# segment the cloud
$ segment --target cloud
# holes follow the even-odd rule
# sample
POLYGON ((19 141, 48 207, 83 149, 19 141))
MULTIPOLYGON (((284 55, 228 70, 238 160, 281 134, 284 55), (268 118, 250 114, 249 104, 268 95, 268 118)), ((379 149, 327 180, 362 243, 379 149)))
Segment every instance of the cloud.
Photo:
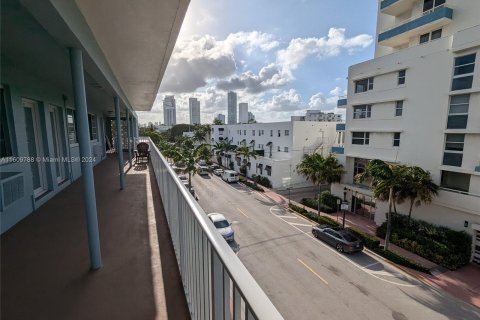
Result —
POLYGON ((260 93, 268 90, 282 87, 291 82, 292 78, 280 70, 277 65, 271 63, 261 69, 258 75, 250 71, 247 71, 238 76, 235 76, 227 80, 222 80, 217 82, 216 86, 218 89, 227 91, 232 90, 244 90, 249 93, 260 93))
POLYGON ((237 68, 234 52, 237 47, 242 47, 248 54, 257 49, 263 52, 270 51, 279 45, 272 35, 255 31, 250 32, 240 32, 229 34, 225 40, 220 41, 209 35, 182 40, 177 43, 166 71, 160 89, 161 92, 181 93, 194 91, 207 85, 210 80, 216 80, 225 78, 232 75, 236 72, 237 68))
POLYGON ((332 27, 329 31, 326 37, 317 38, 313 37, 309 38, 296 38, 291 40, 287 48, 278 51, 277 57, 278 63, 284 67, 287 72, 297 69, 303 62, 306 58, 312 55, 317 55, 318 58, 338 56, 342 51, 342 49, 346 49, 348 53, 352 53, 360 49, 368 47, 373 42, 373 38, 371 35, 363 34, 350 38, 345 38, 345 29, 332 27))

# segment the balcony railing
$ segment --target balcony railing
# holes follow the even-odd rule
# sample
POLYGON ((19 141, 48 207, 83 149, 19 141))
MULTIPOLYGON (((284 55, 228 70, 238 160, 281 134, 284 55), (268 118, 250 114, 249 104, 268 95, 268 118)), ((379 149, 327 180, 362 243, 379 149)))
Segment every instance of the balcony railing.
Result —
POLYGON ((151 162, 164 206, 167 219, 184 288, 192 319, 283 319, 279 313, 251 275, 209 220, 206 214, 196 201, 185 188, 152 141, 148 137, 151 148, 151 162))
POLYGON ((443 19, 447 21, 453 19, 453 11, 451 8, 440 6, 433 9, 426 11, 419 15, 411 17, 379 33, 378 38, 378 42, 386 41, 387 40, 400 35, 405 34, 411 31, 426 25, 443 19))

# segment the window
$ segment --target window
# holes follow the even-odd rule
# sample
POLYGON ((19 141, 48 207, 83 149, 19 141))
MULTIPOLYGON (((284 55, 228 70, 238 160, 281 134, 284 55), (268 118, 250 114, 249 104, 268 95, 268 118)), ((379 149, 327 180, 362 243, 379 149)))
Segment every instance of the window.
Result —
POLYGON ((450 102, 448 119, 447 124, 447 129, 466 129, 467 125, 470 94, 465 95, 456 95, 450 97, 450 102))
POLYGON ((447 171, 442 171, 441 180, 441 187, 449 189, 467 192, 469 192, 470 180, 470 176, 469 174, 447 171))
POLYGON ((355 119, 359 119, 370 118, 371 116, 371 105, 357 105, 359 106, 354 106, 354 111, 353 118, 355 119))
POLYGON ((373 77, 369 78, 356 81, 355 82, 355 93, 359 93, 368 91, 373 89, 374 79, 373 77))
POLYGON ((266 171, 268 176, 271 176, 272 167, 268 165, 266 167, 265 165, 265 169, 266 171))
POLYGON ((464 144, 465 134, 446 134, 443 162, 443 165, 456 166, 460 167, 462 164, 464 144))
POLYGON ((420 44, 435 40, 441 38, 442 34, 442 29, 438 29, 431 32, 432 33, 427 33, 420 35, 420 40, 419 42, 420 44))
POLYGON ((400 70, 398 73, 398 83, 396 84, 401 85, 405 84, 406 74, 406 70, 400 70))
POLYGON ((352 132, 352 144, 359 145, 368 145, 369 143, 369 132, 352 132))
POLYGON ((400 139, 401 133, 397 132, 395 134, 394 132, 393 142, 393 146, 396 147, 400 146, 400 139))
POLYGON ((278 130, 278 137, 281 137, 281 130, 278 130))
POLYGON ((277 146, 277 151, 280 152, 281 151, 281 147, 279 146, 277 146))
POLYGON ((67 109, 67 130, 70 144, 74 144, 77 143, 76 130, 75 111, 72 109, 67 109))
POLYGON ((424 14, 428 12, 427 11, 431 10, 443 5, 445 2, 445 0, 424 0, 423 10, 424 14))
POLYGON ((257 167, 259 170, 260 175, 263 174, 263 164, 257 164, 257 167))
POLYGON ((288 147, 284 147, 284 152, 288 152, 288 147))
POLYGON ((244 130, 244 135, 246 135, 246 130, 244 130))
POLYGON ((475 65, 476 54, 471 54, 455 58, 454 67, 454 72, 451 91, 458 90, 468 89, 472 87, 474 69, 475 65))
POLYGON ((260 150, 264 148, 264 145, 262 144, 258 144, 258 149, 260 149, 260 150))
POLYGON ((366 167, 368 163, 368 160, 366 159, 358 158, 354 158, 354 176, 364 172, 366 167))
POLYGON ((5 93, 3 88, 0 88, 1 109, 0 110, 1 119, 0 124, 0 152, 1 152, 0 156, 1 158, 5 157, 9 157, 13 155, 12 151, 10 131, 10 126, 7 115, 7 106, 5 93))
POLYGON ((270 136, 273 137, 273 130, 270 130, 270 136))
POLYGON ((252 130, 252 136, 255 136, 255 130, 252 130))
POLYGON ((402 116, 403 112, 403 100, 399 100, 401 101, 396 101, 395 110, 395 116, 398 117, 402 116))
POLYGON ((98 136, 97 131, 97 119, 95 115, 89 114, 88 115, 88 120, 89 128, 90 140, 97 140, 98 136))
POLYGON ((285 130, 285 136, 289 136, 289 130, 285 130))

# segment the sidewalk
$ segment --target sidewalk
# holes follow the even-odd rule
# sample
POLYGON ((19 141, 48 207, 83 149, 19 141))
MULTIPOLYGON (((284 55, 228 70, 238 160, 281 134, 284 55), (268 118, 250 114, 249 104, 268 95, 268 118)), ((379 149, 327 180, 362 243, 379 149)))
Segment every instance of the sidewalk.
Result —
MULTIPOLYGON (((435 287, 439 288, 447 292, 456 298, 480 308, 480 266, 471 263, 457 270, 443 272, 444 268, 428 260, 402 248, 390 243, 389 249, 418 263, 431 270, 433 274, 431 275, 427 274, 404 267, 403 268, 423 282, 435 287)), ((365 218, 365 217, 346 212, 345 219, 345 225, 348 227, 354 227, 374 236, 377 227, 374 221, 365 218)), ((278 204, 287 207, 290 200, 268 188, 263 187, 265 196, 278 204)), ((331 214, 320 213, 321 215, 330 217, 341 222, 343 217, 343 212, 338 212, 331 214)), ((315 213, 318 211, 294 201, 290 201, 291 204, 304 208, 309 211, 315 213)), ((383 245, 385 240, 378 238, 383 245)))

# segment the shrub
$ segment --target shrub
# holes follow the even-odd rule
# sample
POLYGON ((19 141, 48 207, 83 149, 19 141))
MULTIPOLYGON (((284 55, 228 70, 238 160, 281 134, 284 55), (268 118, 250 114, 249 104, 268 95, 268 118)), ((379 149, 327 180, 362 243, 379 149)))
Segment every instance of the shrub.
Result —
POLYGON ((260 192, 264 192, 264 190, 260 187, 259 187, 253 183, 249 182, 244 176, 239 176, 239 181, 252 189, 253 189, 260 192))
POLYGON ((320 224, 329 225, 329 226, 338 227, 342 225, 333 219, 329 217, 324 216, 320 216, 317 214, 313 212, 308 211, 305 209, 295 205, 291 204, 288 206, 293 210, 301 214, 307 218, 316 222, 320 224))
POLYGON ((254 179, 255 179, 257 183, 268 188, 271 188, 272 186, 270 180, 266 177, 257 175, 254 179))
POLYGON ((325 206, 333 209, 330 210, 335 210, 332 212, 336 212, 337 206, 337 199, 341 199, 340 198, 331 194, 330 191, 323 191, 322 193, 321 191, 320 197, 322 206, 325 206))
MULTIPOLYGON (((313 209, 318 210, 318 203, 317 199, 311 198, 302 198, 301 201, 302 204, 313 209)), ((336 212, 336 209, 333 209, 336 207, 336 203, 335 206, 333 208, 329 206, 322 203, 320 210, 323 212, 328 213, 332 213, 336 212)))
POLYGON ((431 274, 430 273, 429 269, 420 264, 409 259, 397 253, 393 252, 389 250, 384 250, 382 245, 382 247, 375 248, 373 251, 379 255, 393 262, 406 267, 423 272, 429 274, 431 274))
MULTIPOLYGON (((471 255, 471 236, 463 231, 455 231, 445 227, 437 226, 431 224, 424 221, 411 219, 409 224, 408 216, 396 215, 392 220, 391 242, 398 246, 410 251, 432 261, 449 269, 454 270, 468 263, 471 255)), ((386 229, 386 223, 383 224, 377 228, 377 236, 385 239, 386 229)))
POLYGON ((289 208, 301 214, 303 214, 307 213, 307 209, 306 211, 305 209, 300 207, 293 204, 289 204, 289 208))
POLYGON ((377 249, 380 245, 380 240, 376 238, 376 237, 366 233, 356 228, 352 227, 348 227, 349 232, 358 238, 361 239, 366 247, 373 250, 377 249))

